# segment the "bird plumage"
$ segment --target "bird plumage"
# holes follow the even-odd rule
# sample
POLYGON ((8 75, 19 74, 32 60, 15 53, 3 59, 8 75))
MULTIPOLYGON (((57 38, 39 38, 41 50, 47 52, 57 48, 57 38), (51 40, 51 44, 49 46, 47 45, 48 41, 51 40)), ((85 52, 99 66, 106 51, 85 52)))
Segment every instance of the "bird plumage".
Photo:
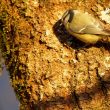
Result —
POLYGON ((81 11, 77 10, 67 10, 64 14, 61 20, 65 27, 68 32, 80 40, 86 43, 95 43, 103 37, 101 36, 109 36, 110 34, 110 32, 105 31, 103 27, 98 21, 96 18, 95 18, 90 14, 86 12, 85 13, 81 11))

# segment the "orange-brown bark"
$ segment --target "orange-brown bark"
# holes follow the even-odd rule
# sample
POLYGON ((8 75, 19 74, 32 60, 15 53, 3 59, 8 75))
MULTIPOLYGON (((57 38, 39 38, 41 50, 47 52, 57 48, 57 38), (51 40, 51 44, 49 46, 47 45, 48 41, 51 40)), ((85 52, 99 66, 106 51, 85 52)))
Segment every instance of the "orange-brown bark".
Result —
POLYGON ((58 110, 62 109, 67 110, 77 110, 81 109, 86 110, 109 110, 110 103, 109 99, 110 89, 109 91, 110 75, 109 73, 110 69, 110 61, 109 44, 101 42, 95 45, 88 47, 84 49, 80 48, 85 45, 84 44, 72 36, 68 34, 62 25, 60 25, 60 19, 65 10, 72 8, 75 9, 85 10, 97 17, 100 10, 104 9, 109 6, 109 1, 93 0, 70 0, 66 1, 62 0, 50 0, 46 1, 24 0, 0 0, 0 29, 1 37, 0 39, 2 47, 3 54, 6 60, 6 64, 8 69, 10 73, 10 77, 12 85, 21 104, 21 110, 34 110, 38 109, 53 110, 58 110))

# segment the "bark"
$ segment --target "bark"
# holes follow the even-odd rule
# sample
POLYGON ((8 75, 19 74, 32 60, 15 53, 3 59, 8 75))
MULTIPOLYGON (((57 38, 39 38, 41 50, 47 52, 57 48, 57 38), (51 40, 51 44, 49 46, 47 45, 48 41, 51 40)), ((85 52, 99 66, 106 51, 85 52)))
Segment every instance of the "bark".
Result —
MULTIPOLYGON (((110 86, 110 62, 109 43, 101 42, 83 49, 81 48, 84 44, 67 33, 63 26, 61 24, 60 19, 62 15, 66 10, 71 8, 76 9, 85 10, 92 14, 98 18, 99 12, 109 6, 109 0, 38 0, 0 0, 0 39, 3 56, 4 56, 6 65, 10 73, 10 78, 12 85, 21 104, 20 110, 58 110, 62 109, 67 110, 77 110, 81 109, 86 110, 109 110, 110 104, 110 86)), ((109 27, 109 25, 104 23, 105 27, 109 27)))

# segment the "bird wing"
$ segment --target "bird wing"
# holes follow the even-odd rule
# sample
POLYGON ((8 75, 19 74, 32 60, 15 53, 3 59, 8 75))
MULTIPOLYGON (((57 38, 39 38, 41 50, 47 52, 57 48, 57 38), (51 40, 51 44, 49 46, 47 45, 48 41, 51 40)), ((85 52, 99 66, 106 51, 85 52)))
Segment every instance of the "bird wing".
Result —
POLYGON ((79 32, 81 33, 94 34, 100 34, 98 35, 103 34, 104 34, 103 29, 101 27, 94 25, 88 25, 84 27, 82 31, 79 32))
POLYGON ((98 20, 97 20, 89 14, 84 13, 80 12, 81 13, 76 14, 76 16, 74 16, 74 18, 70 24, 69 25, 70 30, 76 33, 92 34, 105 35, 110 35, 110 31, 109 33, 105 31, 104 30, 102 26, 99 22, 98 20))
POLYGON ((79 27, 81 26, 75 28, 76 29, 72 29, 73 27, 70 26, 70 30, 76 32, 74 33, 78 33, 81 34, 79 33, 86 34, 92 34, 97 35, 95 34, 100 35, 110 35, 110 33, 109 33, 105 31, 99 26, 97 24, 95 25, 86 25, 82 27, 83 26, 79 27))

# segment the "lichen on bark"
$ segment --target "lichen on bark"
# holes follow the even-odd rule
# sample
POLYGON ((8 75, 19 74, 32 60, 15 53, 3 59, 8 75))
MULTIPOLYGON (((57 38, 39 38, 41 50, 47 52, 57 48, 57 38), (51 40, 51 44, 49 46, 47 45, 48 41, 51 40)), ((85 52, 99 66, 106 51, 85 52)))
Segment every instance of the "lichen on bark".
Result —
POLYGON ((97 44, 84 49, 84 50, 80 47, 85 45, 84 44, 72 36, 68 34, 60 22, 62 15, 67 9, 76 9, 85 10, 92 14, 97 15, 100 10, 105 8, 109 5, 109 1, 105 0, 64 0, 66 1, 60 0, 26 0, 1 0, 0 3, 0 43, 7 68, 10 73, 10 78, 12 85, 21 104, 21 110, 37 110, 35 109, 58 110, 62 109, 69 110, 76 110, 80 109, 87 110, 100 110, 109 109, 109 103, 110 105, 109 96, 110 92, 109 87, 110 76, 109 74, 110 66, 110 62, 109 43, 105 43, 101 42, 97 44))

